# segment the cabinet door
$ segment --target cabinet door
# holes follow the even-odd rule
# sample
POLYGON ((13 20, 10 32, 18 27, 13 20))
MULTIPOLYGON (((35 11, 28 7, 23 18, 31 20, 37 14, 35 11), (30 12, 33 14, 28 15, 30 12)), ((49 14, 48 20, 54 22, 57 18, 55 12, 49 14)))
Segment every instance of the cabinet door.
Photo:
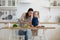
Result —
POLYGON ((15 6, 15 0, 8 0, 8 6, 15 6))
POLYGON ((0 6, 5 6, 5 0, 0 0, 0 6))
POLYGON ((8 6, 11 6, 12 2, 11 4, 11 0, 8 0, 8 6))
POLYGON ((1 5, 1 0, 0 1, 0 7, 1 5))
POLYGON ((15 6, 15 0, 12 0, 12 6, 15 6))

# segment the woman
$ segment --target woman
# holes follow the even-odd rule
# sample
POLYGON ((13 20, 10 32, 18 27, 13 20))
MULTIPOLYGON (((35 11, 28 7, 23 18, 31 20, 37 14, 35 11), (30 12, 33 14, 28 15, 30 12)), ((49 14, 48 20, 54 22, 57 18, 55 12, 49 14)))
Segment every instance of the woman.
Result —
POLYGON ((32 26, 37 27, 38 27, 39 23, 39 19, 38 21, 39 16, 39 12, 38 11, 34 11, 32 21, 32 26))
MULTIPOLYGON (((28 13, 25 13, 22 15, 20 21, 21 19, 21 25, 19 25, 23 27, 25 24, 30 24, 30 23, 32 20, 33 13, 33 9, 31 8, 29 8, 27 12, 28 13)), ((30 29, 24 30, 25 32, 25 40, 29 40, 27 39, 30 38, 32 34, 30 29)))

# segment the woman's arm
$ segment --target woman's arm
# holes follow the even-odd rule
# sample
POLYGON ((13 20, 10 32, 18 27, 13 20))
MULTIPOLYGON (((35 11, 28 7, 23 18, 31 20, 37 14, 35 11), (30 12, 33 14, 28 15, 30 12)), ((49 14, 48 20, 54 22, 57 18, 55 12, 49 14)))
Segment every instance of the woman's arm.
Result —
POLYGON ((30 22, 24 22, 25 14, 24 12, 21 17, 21 19, 20 19, 22 24, 30 24, 30 22))
POLYGON ((26 23, 24 21, 25 13, 23 13, 20 19, 22 24, 26 23))
POLYGON ((33 27, 32 22, 31 20, 30 25, 30 27, 33 27))

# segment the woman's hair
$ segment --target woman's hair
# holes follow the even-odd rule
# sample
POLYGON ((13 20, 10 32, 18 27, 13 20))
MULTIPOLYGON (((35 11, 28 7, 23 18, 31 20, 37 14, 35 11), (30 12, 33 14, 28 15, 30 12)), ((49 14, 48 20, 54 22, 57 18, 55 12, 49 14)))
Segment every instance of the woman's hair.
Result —
POLYGON ((39 16, 39 11, 35 11, 33 12, 33 16, 34 18, 34 14, 37 13, 38 13, 38 18, 39 16))
POLYGON ((33 11, 33 9, 31 8, 29 8, 25 16, 26 20, 29 16, 29 13, 28 15, 29 11, 33 11))

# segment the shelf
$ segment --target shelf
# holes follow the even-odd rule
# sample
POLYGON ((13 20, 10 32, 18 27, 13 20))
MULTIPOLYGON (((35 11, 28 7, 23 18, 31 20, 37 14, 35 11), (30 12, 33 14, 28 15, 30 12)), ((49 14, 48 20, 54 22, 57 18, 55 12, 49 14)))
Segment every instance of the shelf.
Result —
POLYGON ((59 22, 39 22, 42 24, 60 24, 59 22))
POLYGON ((51 6, 49 7, 43 7, 46 8, 60 8, 60 6, 51 6))
POLYGON ((16 24, 14 23, 18 24, 18 22, 0 22, 1 25, 1 23, 8 24, 6 23, 16 24))
POLYGON ((15 6, 0 6, 0 10, 17 10, 17 7, 15 6))
POLYGON ((52 8, 60 8, 60 6, 49 6, 52 8))
POLYGON ((31 4, 31 0, 20 0, 19 3, 22 4, 31 4))

